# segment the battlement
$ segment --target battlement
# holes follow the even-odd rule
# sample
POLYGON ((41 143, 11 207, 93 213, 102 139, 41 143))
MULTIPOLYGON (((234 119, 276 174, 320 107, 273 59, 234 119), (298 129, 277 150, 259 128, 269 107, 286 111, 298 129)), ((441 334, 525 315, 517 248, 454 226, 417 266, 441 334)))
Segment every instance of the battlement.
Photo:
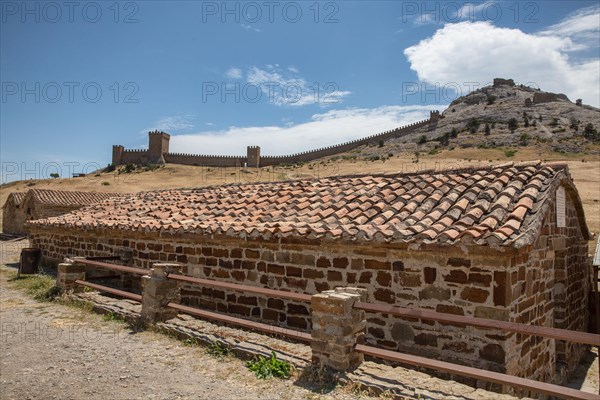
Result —
POLYGON ((149 149, 125 149, 120 145, 113 145, 113 165, 119 165, 130 163, 143 164, 170 163, 187 165, 210 166, 239 166, 258 167, 311 161, 322 157, 329 156, 349 151, 361 146, 404 136, 410 134, 416 129, 423 127, 429 124, 434 124, 444 117, 438 110, 430 111, 429 119, 411 123, 400 127, 342 143, 287 155, 261 156, 260 146, 247 146, 247 156, 212 155, 185 153, 169 153, 170 134, 158 130, 149 132, 149 149))

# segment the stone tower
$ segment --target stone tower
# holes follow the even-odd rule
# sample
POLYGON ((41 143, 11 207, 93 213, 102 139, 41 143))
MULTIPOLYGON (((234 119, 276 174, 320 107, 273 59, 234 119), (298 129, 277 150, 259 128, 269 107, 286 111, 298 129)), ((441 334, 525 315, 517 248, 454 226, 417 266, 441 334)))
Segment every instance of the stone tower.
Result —
POLYGON ((113 145, 112 156, 112 165, 116 166, 122 164, 122 159, 124 150, 124 146, 120 145, 113 145))
POLYGON ((169 146, 170 134, 157 130, 153 132, 149 132, 149 139, 148 158, 150 163, 159 163, 162 159, 164 163, 163 153, 169 153, 169 146))
POLYGON ((249 167, 253 167, 258 168, 260 165, 260 147, 258 146, 248 146, 247 149, 247 166, 249 167))

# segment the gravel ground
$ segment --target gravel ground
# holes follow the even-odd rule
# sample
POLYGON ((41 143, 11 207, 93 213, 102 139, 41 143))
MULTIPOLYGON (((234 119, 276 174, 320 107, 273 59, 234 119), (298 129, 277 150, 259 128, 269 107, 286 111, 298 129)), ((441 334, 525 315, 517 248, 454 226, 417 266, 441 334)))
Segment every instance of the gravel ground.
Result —
POLYGON ((105 320, 99 315, 70 306, 35 301, 7 281, 11 273, 4 265, 0 270, 0 399, 192 399, 354 399, 357 395, 347 388, 338 388, 326 394, 307 389, 296 376, 288 380, 259 380, 245 366, 243 361, 234 357, 217 358, 206 354, 205 348, 197 346, 186 346, 181 342, 164 335, 146 331, 135 333, 123 323, 105 320))

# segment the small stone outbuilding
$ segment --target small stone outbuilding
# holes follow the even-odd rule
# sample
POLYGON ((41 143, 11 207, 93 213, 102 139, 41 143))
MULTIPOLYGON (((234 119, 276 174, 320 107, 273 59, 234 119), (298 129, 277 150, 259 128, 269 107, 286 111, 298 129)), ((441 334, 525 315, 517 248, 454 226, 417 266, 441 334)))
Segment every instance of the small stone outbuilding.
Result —
POLYGON ((3 232, 13 234, 26 234, 27 232, 25 225, 26 221, 57 216, 62 215, 81 208, 101 201, 114 196, 120 196, 123 194, 113 193, 74 191, 65 191, 45 189, 31 189, 26 192, 14 192, 9 195, 3 207, 3 232))
MULTIPOLYGON (((590 237, 579 196, 565 164, 526 163, 418 173, 345 176, 322 179, 230 185, 193 189, 163 190, 116 198, 58 217, 30 222, 30 245, 43 248, 44 256, 58 261, 67 256, 115 255, 125 247, 131 249, 135 266, 146 268, 159 261, 181 263, 184 273, 192 276, 311 294, 341 286, 366 287, 369 302, 581 331, 587 331, 587 302, 592 278, 587 242, 590 237)), ((578 364, 586 347, 552 339, 415 320, 404 320, 384 314, 369 314, 367 328, 367 343, 381 348, 417 354, 547 382, 564 381, 578 364)), ((253 295, 188 285, 182 288, 182 303, 306 331, 311 329, 310 309, 304 304, 253 295)))
POLYGON ((15 235, 25 235, 25 229, 24 224, 26 220, 22 206, 26 193, 27 192, 11 192, 2 208, 3 215, 2 216, 2 232, 15 235))

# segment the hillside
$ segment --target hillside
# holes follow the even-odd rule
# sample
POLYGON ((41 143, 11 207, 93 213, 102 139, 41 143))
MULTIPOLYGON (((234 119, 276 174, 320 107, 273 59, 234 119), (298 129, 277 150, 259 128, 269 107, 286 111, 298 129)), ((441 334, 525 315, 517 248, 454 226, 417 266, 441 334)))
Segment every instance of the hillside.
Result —
POLYGON ((497 79, 498 84, 481 88, 455 100, 442 113, 443 118, 434 127, 417 129, 414 134, 389 141, 383 150, 374 148, 360 154, 364 157, 383 156, 395 151, 430 153, 455 148, 463 149, 467 148, 494 149, 504 148, 513 149, 524 146, 535 146, 541 153, 600 155, 600 109, 571 102, 565 95, 549 93, 526 86, 516 85, 511 80, 497 79))

